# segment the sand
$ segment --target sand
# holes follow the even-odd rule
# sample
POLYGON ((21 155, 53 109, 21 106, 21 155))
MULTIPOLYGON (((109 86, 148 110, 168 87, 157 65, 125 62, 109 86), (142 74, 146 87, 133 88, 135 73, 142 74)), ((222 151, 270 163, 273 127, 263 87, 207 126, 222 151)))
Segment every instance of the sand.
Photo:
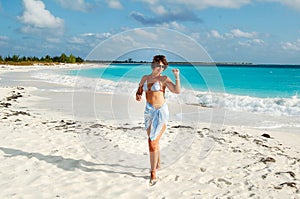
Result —
MULTIPOLYGON (((35 66, 30 67, 0 66, 0 185, 0 198, 300 198, 300 134, 279 129, 258 129, 222 124, 214 124, 191 119, 187 120, 178 119, 178 111, 209 113, 205 108, 173 103, 169 103, 171 119, 160 143, 162 156, 162 167, 158 174, 161 180, 154 186, 149 186, 149 158, 146 133, 143 129, 143 109, 145 101, 137 103, 132 96, 74 90, 65 86, 48 83, 28 76, 28 71, 49 69, 49 66, 35 66)), ((50 66, 52 70, 81 66, 68 65, 50 66)))

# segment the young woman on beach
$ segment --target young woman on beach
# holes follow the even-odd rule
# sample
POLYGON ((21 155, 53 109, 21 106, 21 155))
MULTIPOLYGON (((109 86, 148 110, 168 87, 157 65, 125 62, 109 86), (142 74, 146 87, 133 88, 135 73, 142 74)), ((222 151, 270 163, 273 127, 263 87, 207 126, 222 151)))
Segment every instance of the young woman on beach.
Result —
POLYGON ((152 73, 148 75, 144 75, 139 83, 139 87, 136 93, 136 100, 141 102, 143 90, 146 94, 146 105, 144 114, 145 124, 145 128, 147 132, 148 137, 148 141, 150 156, 150 168, 151 166, 150 185, 156 184, 157 179, 156 170, 160 168, 160 162, 159 141, 166 128, 167 123, 169 118, 169 113, 165 98, 165 89, 168 88, 172 92, 178 94, 180 93, 180 88, 179 69, 173 69, 172 71, 175 77, 175 85, 169 77, 161 75, 162 72, 167 69, 168 63, 164 55, 155 55, 151 64, 152 73))

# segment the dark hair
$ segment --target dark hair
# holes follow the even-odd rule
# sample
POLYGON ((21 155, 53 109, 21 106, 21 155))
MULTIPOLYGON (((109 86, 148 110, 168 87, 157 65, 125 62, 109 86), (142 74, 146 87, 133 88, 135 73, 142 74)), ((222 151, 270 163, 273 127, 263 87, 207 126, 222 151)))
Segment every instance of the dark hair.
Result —
POLYGON ((164 70, 166 70, 168 66, 168 63, 166 59, 166 56, 162 55, 155 55, 153 58, 151 65, 151 68, 154 69, 159 62, 162 62, 164 65, 164 70))

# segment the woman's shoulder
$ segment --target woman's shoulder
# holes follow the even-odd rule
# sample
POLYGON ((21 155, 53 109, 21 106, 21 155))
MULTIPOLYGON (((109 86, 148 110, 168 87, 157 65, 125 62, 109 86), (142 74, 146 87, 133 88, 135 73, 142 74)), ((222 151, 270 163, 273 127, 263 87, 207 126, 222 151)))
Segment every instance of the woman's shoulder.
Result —
POLYGON ((163 80, 165 80, 169 79, 169 77, 165 75, 161 76, 162 81, 163 80))
POLYGON ((148 79, 149 75, 144 75, 141 79, 141 83, 143 83, 148 79))
POLYGON ((165 83, 169 78, 167 78, 169 77, 165 75, 160 77, 160 81, 165 83))
POLYGON ((151 75, 145 75, 141 78, 144 80, 150 79, 149 78, 149 76, 151 75))

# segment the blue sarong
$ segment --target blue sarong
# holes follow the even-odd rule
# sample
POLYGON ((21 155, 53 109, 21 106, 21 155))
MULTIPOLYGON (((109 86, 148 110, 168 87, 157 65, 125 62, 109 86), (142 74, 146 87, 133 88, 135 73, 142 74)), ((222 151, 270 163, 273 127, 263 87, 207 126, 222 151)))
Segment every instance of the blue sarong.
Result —
POLYGON ((169 112, 167 104, 165 103, 159 108, 157 109, 152 105, 150 103, 146 102, 145 113, 144 111, 145 126, 145 130, 147 130, 151 125, 151 129, 149 137, 151 141, 155 140, 159 134, 163 126, 166 125, 169 119, 169 112))

